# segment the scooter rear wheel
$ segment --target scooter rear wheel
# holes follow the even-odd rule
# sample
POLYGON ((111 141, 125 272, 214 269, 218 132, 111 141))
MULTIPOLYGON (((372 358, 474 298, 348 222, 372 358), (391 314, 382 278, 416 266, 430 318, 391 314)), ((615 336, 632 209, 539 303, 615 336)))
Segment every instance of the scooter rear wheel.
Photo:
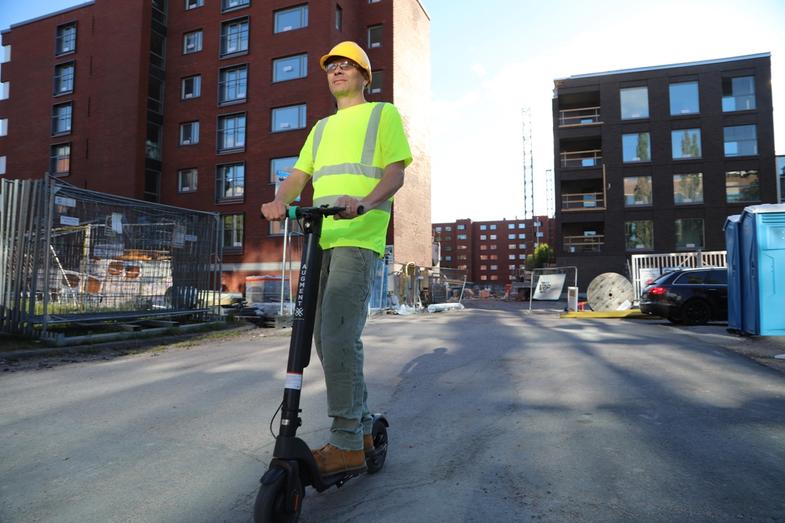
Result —
POLYGON ((286 494, 287 478, 286 473, 283 473, 271 483, 266 485, 262 484, 257 495, 254 508, 254 523, 296 523, 299 518, 302 506, 302 502, 304 495, 304 488, 299 481, 295 486, 296 491, 292 493, 293 497, 297 497, 295 507, 286 507, 286 494))
POLYGON ((385 422, 380 419, 376 419, 373 424, 372 430, 372 434, 374 442, 374 452, 366 461, 368 475, 378 472, 383 468, 387 453, 388 443, 387 427, 385 422))

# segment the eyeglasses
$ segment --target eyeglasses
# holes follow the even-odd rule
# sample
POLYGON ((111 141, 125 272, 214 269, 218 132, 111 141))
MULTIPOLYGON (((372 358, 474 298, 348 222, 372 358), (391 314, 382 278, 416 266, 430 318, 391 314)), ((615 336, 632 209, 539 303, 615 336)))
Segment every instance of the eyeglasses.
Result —
POLYGON ((358 68, 357 64, 349 60, 343 60, 341 61, 335 61, 331 62, 325 66, 325 71, 328 73, 334 73, 336 69, 340 68, 340 70, 345 71, 351 68, 358 68))

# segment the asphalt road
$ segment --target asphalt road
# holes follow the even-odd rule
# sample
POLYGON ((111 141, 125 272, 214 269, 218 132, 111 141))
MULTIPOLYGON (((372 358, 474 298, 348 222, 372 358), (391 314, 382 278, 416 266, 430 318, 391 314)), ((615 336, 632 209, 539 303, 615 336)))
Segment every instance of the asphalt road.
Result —
MULTIPOLYGON (((545 311, 526 314, 512 306, 504 310, 481 310, 374 319, 366 328, 366 371, 372 407, 389 416, 391 445, 385 470, 320 494, 308 489, 301 522, 505 522, 509 521, 588 522, 638 521, 657 522, 785 521, 785 375, 716 345, 709 336, 688 335, 661 322, 620 320, 561 320, 545 311)), ((267 423, 281 399, 288 338, 252 333, 190 348, 0 374, 0 520, 4 522, 249 522, 259 479, 270 459, 273 442, 267 423)), ((327 437, 321 370, 316 359, 305 375, 302 437, 315 447, 327 437)))

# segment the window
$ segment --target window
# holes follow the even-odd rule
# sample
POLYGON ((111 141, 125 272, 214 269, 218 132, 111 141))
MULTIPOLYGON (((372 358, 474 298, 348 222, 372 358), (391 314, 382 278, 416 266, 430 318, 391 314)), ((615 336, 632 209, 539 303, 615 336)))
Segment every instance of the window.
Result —
POLYGON ((743 76, 745 77, 725 78, 722 79, 722 108, 723 112, 729 112, 747 110, 752 110, 756 108, 755 93, 755 82, 754 76, 743 76))
POLYGON ((0 82, 0 100, 5 100, 9 98, 10 94, 10 82, 0 82))
POLYGON ((679 174, 673 176, 674 203, 677 205, 692 204, 703 204, 703 194, 702 173, 694 173, 692 174, 679 174))
POLYGON ((384 26, 380 25, 368 27, 368 48, 377 48, 382 46, 383 27, 384 26))
POLYGON ((525 260, 526 258, 526 254, 519 254, 519 260, 525 260))
POLYGON ((222 215, 223 227, 223 249, 226 251, 237 251, 242 250, 243 246, 244 220, 244 215, 240 214, 222 215))
POLYGON ((163 114, 164 88, 164 81, 151 75, 148 80, 148 109, 159 114, 163 114))
POLYGON ((515 250, 517 247, 517 245, 515 244, 508 244, 508 249, 511 250, 515 250))
POLYGON ((679 219, 675 220, 676 249, 702 249, 704 246, 704 221, 700 218, 690 218, 688 219, 679 219))
POLYGON ((371 83, 369 87, 369 92, 372 94, 377 94, 382 92, 382 88, 384 80, 384 72, 379 70, 380 71, 372 71, 372 79, 371 83))
POLYGON ((0 118, 0 136, 7 136, 8 132, 8 119, 6 118, 0 118))
POLYGON ((0 175, 5 175, 6 173, 7 158, 5 155, 1 156, 0 157, 0 175))
POLYGON ((181 79, 181 99, 185 100, 186 99, 195 98, 200 96, 201 88, 201 75, 195 75, 181 79))
POLYGON ((491 224, 489 227, 490 230, 496 230, 497 228, 496 224, 491 224))
POLYGON ((526 224, 524 223, 519 223, 518 226, 519 229, 524 229, 526 228, 526 224))
POLYGON ((160 199, 161 193, 161 173, 149 169, 144 171, 144 192, 143 196, 146 201, 151 202, 156 202, 160 199))
POLYGON ((508 234, 508 239, 511 240, 512 240, 516 238, 516 234, 514 233, 510 233, 512 234, 508 234))
POLYGON ((244 163, 236 163, 218 166, 216 176, 216 202, 222 202, 242 200, 244 196, 245 175, 244 174, 245 167, 244 163))
POLYGON ((625 222, 625 244, 627 250, 653 250, 653 221, 647 220, 641 221, 631 221, 625 222))
POLYGON ((526 239, 526 234, 524 233, 519 233, 518 235, 518 239, 526 239))
POLYGON ((644 206, 652 205, 652 176, 638 176, 636 177, 624 177, 624 191, 625 207, 644 206))
POLYGON ((525 250, 526 248, 526 244, 524 243, 521 243, 517 245, 520 250, 525 250))
POLYGON ((180 124, 180 130, 179 145, 193 145, 199 143, 199 121, 193 121, 180 124))
POLYGON ((514 260, 516 259, 516 255, 514 254, 509 254, 508 256, 508 260, 514 260))
POLYGON ((246 115, 242 114, 229 115, 219 117, 218 122, 218 141, 217 148, 219 152, 244 149, 245 143, 246 115))
POLYGON ((486 231, 487 229, 487 225, 483 224, 479 226, 479 229, 482 231, 486 231))
POLYGON ((161 160, 161 126, 153 122, 148 122, 147 127, 147 135, 145 145, 145 152, 146 158, 157 160, 161 160))
MULTIPOLYGON (((508 270, 511 271, 515 271, 516 267, 516 265, 515 264, 512 264, 508 265, 508 270)), ((511 259, 515 259, 515 258, 514 254, 511 259)), ((512 276, 511 277, 512 279, 512 276)))
POLYGON ((248 65, 241 65, 239 66, 222 69, 219 76, 219 104, 242 101, 246 99, 247 89, 248 65))
POLYGON ((448 256, 450 255, 444 257, 444 260, 450 262, 448 261, 452 261, 452 256, 448 256))
POLYGON ((492 265, 490 265, 490 270, 493 271, 499 270, 498 269, 498 265, 494 264, 492 265))
POLYGON ((198 30, 184 34, 183 43, 183 54, 186 54, 198 52, 202 50, 202 31, 198 30))
POLYGON ((76 51, 76 23, 69 23, 58 27, 56 31, 56 55, 60 55, 76 51))
POLYGON ((274 32, 279 33, 293 30, 303 28, 308 26, 308 5, 303 5, 274 12, 274 32))
POLYGON ((624 163, 642 162, 647 162, 651 160, 650 141, 649 132, 642 133, 622 134, 623 160, 624 163))
POLYGON ((445 226, 445 231, 449 232, 452 231, 452 227, 450 226, 445 226))
POLYGON ((747 125, 724 127, 724 149, 725 157, 746 156, 758 154, 757 146, 756 125, 747 125))
MULTIPOLYGON (((271 160, 271 175, 270 179, 271 183, 277 183, 283 181, 288 177, 298 158, 297 156, 290 156, 292 157, 275 158, 271 160)), ((438 233, 442 229, 438 227, 436 229, 438 233)))
MULTIPOLYGON (((276 186, 275 192, 277 193, 281 183, 289 176, 298 158, 296 155, 292 157, 276 158, 271 160, 271 180, 276 186)), ((299 202, 302 198, 298 195, 293 202, 299 202)))
POLYGON ((456 239, 459 240, 467 240, 467 234, 458 234, 456 239))
POLYGON ((679 276, 675 279, 673 283, 679 285, 699 285, 706 284, 709 278, 710 271, 688 271, 679 276))
POLYGON ((204 0, 186 0, 185 3, 185 9, 188 10, 194 9, 200 7, 204 5, 204 0))
POLYGON ((165 68, 165 60, 166 40, 165 36, 154 30, 150 32, 150 62, 151 64, 161 68, 165 68))
POLYGON ((221 37, 220 52, 221 56, 225 56, 238 53, 246 52, 248 49, 248 39, 249 25, 247 17, 242 19, 229 21, 222 24, 221 29, 221 37))
POLYGON ((368 0, 368 3, 371 4, 375 3, 379 3, 382 1, 380 0, 368 0))
POLYGON ((307 77, 307 53, 273 60, 273 82, 278 82, 307 77))
POLYGON ((298 105, 272 109, 272 132, 281 132, 305 128, 306 120, 306 104, 298 105))
POLYGON ((702 154, 701 147, 701 129, 685 129, 683 130, 676 130, 672 131, 672 156, 674 160, 679 159, 690 159, 701 158, 702 154))
POLYGON ((246 7, 250 5, 250 0, 222 0, 221 4, 222 6, 222 11, 226 11, 246 7))
POLYGON ((72 92, 74 84, 74 62, 68 62, 70 63, 60 64, 55 66, 54 85, 54 89, 53 93, 55 96, 72 92))
POLYGON ((178 171, 178 193, 196 192, 197 188, 198 173, 197 169, 191 168, 178 171))
POLYGON ((487 240, 487 235, 485 234, 481 234, 480 237, 481 242, 483 240, 487 240))
POLYGON ((757 170, 741 170, 739 171, 732 171, 726 172, 726 198, 728 203, 741 202, 749 202, 760 201, 760 195, 759 176, 757 170))
POLYGON ((690 114, 696 114, 700 112, 699 101, 698 81, 687 82, 671 83, 669 87, 670 109, 670 114, 674 116, 690 114))
POLYGON ((485 244, 481 244, 480 246, 480 250, 487 250, 487 245, 485 244))
POLYGON ((72 105, 71 102, 53 106, 52 119, 52 135, 54 135, 70 133, 72 125, 72 105))
POLYGON ((335 20, 335 24, 336 30, 340 31, 342 30, 343 14, 343 9, 338 5, 336 5, 335 20))
POLYGON ((649 118, 648 90, 647 87, 636 87, 634 88, 625 88, 620 90, 621 112, 621 119, 624 120, 630 119, 649 118))
POLYGON ((507 224, 508 229, 513 230, 516 228, 515 223, 511 223, 507 224))
POLYGON ((50 151, 49 174, 60 176, 68 175, 70 172, 70 161, 71 143, 63 144, 52 145, 50 151))
POLYGON ((497 235, 495 234, 491 234, 490 236, 490 240, 495 240, 497 239, 497 235))
POLYGON ((490 250, 495 250, 497 249, 497 245, 495 244, 491 244, 490 246, 490 250))

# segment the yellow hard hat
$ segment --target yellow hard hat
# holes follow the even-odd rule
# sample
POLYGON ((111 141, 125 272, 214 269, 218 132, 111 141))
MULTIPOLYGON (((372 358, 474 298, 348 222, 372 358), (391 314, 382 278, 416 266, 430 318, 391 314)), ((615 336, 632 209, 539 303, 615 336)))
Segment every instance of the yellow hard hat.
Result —
POLYGON ((326 62, 331 58, 336 57, 341 57, 351 59, 361 67, 367 74, 369 83, 371 82, 372 78, 371 66, 370 61, 365 51, 356 43, 352 41, 344 41, 334 46, 329 53, 321 57, 320 62, 320 66, 324 71, 326 62))

